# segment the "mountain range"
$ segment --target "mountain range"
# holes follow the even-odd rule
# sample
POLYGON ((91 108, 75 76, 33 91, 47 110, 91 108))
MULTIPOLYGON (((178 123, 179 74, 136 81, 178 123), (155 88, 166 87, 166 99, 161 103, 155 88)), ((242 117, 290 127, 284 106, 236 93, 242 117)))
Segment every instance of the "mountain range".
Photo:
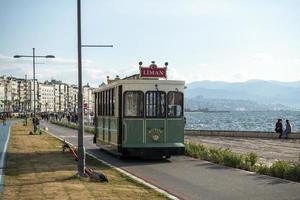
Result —
POLYGON ((185 91, 186 108, 192 109, 205 108, 212 110, 284 110, 300 110, 300 81, 290 82, 269 81, 261 80, 250 80, 245 82, 234 82, 212 81, 198 81, 187 84, 187 88, 185 91))

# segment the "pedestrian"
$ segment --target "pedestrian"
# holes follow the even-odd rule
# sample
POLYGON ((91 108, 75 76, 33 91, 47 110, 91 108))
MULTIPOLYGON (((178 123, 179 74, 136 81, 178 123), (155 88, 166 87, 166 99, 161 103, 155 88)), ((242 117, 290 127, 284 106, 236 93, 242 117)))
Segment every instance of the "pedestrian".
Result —
POLYGON ((283 131, 282 119, 278 119, 278 120, 275 126, 275 132, 278 133, 279 133, 279 139, 281 139, 283 131))
POLYGON ((6 117, 7 116, 3 115, 3 126, 6 125, 6 117))
POLYGON ((286 121, 286 127, 283 134, 285 139, 288 139, 288 135, 291 133, 292 129, 291 125, 288 119, 286 121))

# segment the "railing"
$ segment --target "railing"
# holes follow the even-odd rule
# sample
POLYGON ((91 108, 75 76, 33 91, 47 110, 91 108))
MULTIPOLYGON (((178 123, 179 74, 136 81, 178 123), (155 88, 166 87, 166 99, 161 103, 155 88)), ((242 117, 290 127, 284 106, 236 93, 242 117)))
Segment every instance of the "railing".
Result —
MULTIPOLYGON (((198 136, 210 136, 229 137, 239 137, 258 138, 264 138, 277 139, 279 135, 278 133, 273 132, 253 131, 236 131, 218 130, 185 130, 185 135, 198 136)), ((294 133, 290 133, 288 136, 289 139, 300 139, 300 132, 292 132, 294 133)))

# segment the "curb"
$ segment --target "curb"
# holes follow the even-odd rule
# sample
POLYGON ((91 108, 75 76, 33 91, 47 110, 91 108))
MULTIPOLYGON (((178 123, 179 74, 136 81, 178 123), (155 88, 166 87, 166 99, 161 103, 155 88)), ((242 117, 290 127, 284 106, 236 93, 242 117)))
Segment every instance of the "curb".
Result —
MULTIPOLYGON (((154 185, 132 174, 122 169, 107 162, 101 159, 100 159, 93 154, 86 151, 86 154, 99 161, 105 165, 112 168, 125 175, 138 182, 139 183, 144 185, 169 198, 173 200, 180 200, 179 198, 173 195, 166 191, 161 189, 154 185)), ((67 143, 72 146, 76 146, 55 135, 48 131, 43 130, 43 131, 61 141, 65 141, 67 143)))

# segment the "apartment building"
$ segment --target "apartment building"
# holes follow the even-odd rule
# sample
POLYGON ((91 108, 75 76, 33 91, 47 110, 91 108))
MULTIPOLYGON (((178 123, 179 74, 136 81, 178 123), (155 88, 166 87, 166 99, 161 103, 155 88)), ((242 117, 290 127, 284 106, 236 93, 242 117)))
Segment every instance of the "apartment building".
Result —
POLYGON ((69 102, 68 107, 70 112, 75 112, 77 111, 78 97, 78 87, 75 85, 70 85, 69 90, 69 96, 68 94, 69 102))
POLYGON ((89 114, 93 113, 94 109, 94 98, 93 89, 95 88, 90 87, 89 84, 83 86, 83 98, 84 112, 85 114, 89 114))
POLYGON ((14 95, 13 91, 12 80, 10 77, 2 76, 0 78, 2 95, 0 96, 1 102, 2 112, 13 112, 12 106, 15 93, 14 95))
POLYGON ((5 94, 4 90, 5 91, 4 83, 2 83, 1 79, 0 81, 0 112, 4 112, 4 106, 5 94))
MULTIPOLYGON (((39 112, 76 112, 78 107, 78 89, 77 85, 72 85, 65 83, 61 81, 54 80, 42 82, 34 81, 30 79, 0 76, 0 112, 33 112, 34 104, 34 94, 36 99, 35 103, 36 111, 39 112), (34 89, 34 83, 35 85, 35 92, 34 89)), ((83 86, 83 102, 85 114, 89 114, 93 112, 94 106, 93 88, 88 85, 83 86)))
POLYGON ((54 110, 54 87, 53 85, 46 82, 44 83, 39 83, 38 86, 38 110, 41 112, 53 112, 54 110))

